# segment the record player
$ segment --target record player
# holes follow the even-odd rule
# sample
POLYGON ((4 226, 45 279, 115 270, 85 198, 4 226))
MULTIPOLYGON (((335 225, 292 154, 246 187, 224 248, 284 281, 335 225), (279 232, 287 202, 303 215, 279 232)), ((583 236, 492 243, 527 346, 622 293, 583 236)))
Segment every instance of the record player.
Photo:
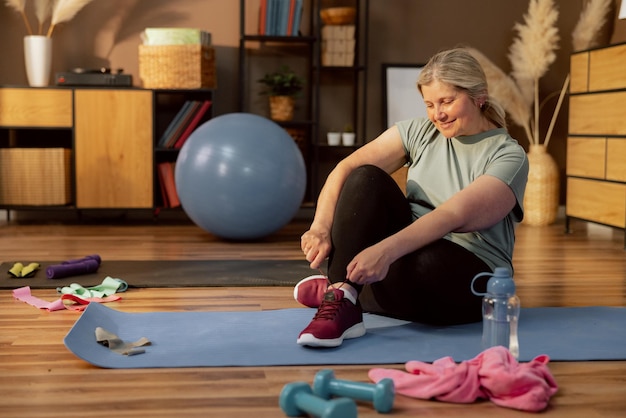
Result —
POLYGON ((55 74, 55 84, 58 86, 94 86, 117 87, 132 87, 132 75, 128 74, 123 74, 123 69, 118 69, 115 74, 111 72, 110 68, 91 69, 75 68, 66 72, 59 72, 55 74))

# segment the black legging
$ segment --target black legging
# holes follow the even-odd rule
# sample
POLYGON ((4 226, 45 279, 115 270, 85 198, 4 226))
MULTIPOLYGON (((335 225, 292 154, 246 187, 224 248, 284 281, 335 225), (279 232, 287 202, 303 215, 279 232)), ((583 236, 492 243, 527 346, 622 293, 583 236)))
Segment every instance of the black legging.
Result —
MULTIPOLYGON (((468 250, 446 239, 440 239, 393 262, 384 281, 364 286, 352 284, 360 293, 359 301, 365 311, 436 325, 462 324, 481 320, 481 298, 471 292, 470 285, 472 278, 477 274, 491 271, 488 265, 468 250)), ((344 185, 337 203, 331 235, 332 247, 328 263, 328 274, 331 282, 340 282, 345 280, 347 265, 357 253, 402 229, 412 222, 412 215, 408 201, 391 176, 375 166, 367 165, 358 168, 351 173, 344 185)), ((482 283, 476 290, 484 292, 486 283, 482 283)))

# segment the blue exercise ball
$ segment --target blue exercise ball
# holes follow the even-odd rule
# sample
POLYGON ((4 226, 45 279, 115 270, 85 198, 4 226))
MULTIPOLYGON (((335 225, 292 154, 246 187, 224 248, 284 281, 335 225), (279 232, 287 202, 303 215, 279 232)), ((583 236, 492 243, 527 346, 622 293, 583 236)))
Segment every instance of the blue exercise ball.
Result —
POLYGON ((286 225, 295 216, 303 200, 306 186, 306 168, 301 152, 292 137, 280 126, 267 118, 247 113, 231 113, 214 118, 204 123, 193 132, 182 147, 176 161, 175 182, 182 208, 193 222, 206 231, 223 238, 237 240, 255 239, 269 235, 286 225))

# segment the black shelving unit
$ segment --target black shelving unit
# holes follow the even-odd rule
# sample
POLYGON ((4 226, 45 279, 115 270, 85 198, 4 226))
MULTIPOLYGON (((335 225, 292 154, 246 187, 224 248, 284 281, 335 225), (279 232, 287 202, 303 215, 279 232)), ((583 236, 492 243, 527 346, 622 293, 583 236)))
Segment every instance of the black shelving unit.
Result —
POLYGON ((263 113, 250 104, 254 94, 254 83, 256 78, 250 75, 255 64, 271 55, 276 62, 273 67, 264 68, 260 72, 274 71, 277 66, 294 58, 304 59, 307 63, 300 66, 307 84, 301 100, 302 108, 293 121, 278 123, 290 132, 294 130, 304 132, 303 137, 297 140, 306 162, 307 167, 308 185, 305 200, 309 203, 314 204, 320 189, 329 171, 337 162, 363 143, 366 131, 367 87, 367 55, 369 0, 353 0, 336 4, 330 0, 305 0, 302 24, 307 29, 299 32, 298 36, 266 36, 255 33, 246 33, 246 12, 251 15, 246 6, 259 2, 240 0, 239 84, 239 110, 243 112, 263 113), (319 12, 323 7, 346 6, 356 7, 354 64, 350 66, 322 66, 322 23, 319 12), (329 123, 322 109, 326 109, 333 105, 336 95, 348 90, 350 96, 348 105, 332 110, 332 113, 339 114, 343 125, 348 124, 354 127, 358 139, 354 146, 327 146, 326 135, 329 123))
MULTIPOLYGON (((167 148, 159 146, 159 141, 167 128, 187 100, 195 100, 199 101, 208 100, 213 101, 213 90, 209 89, 157 89, 152 90, 153 96, 153 167, 153 178, 154 204, 155 210, 163 210, 164 199, 162 195, 158 170, 158 164, 164 162, 175 162, 180 151, 180 148, 167 148)), ((202 117, 197 127, 211 119, 213 114, 213 102, 206 112, 202 117)))
POLYGON ((320 70, 316 72, 314 116, 317 128, 314 145, 314 165, 315 173, 313 186, 315 197, 319 192, 325 179, 336 163, 364 144, 367 121, 366 113, 367 109, 367 84, 369 28, 369 0, 354 0, 337 4, 331 0, 316 0, 313 26, 316 31, 316 37, 320 40, 316 44, 316 64, 320 70), (356 8, 354 61, 351 66, 329 66, 323 65, 322 54, 322 29, 324 25, 320 16, 320 10, 324 7, 334 7, 336 6, 351 6, 356 8), (341 130, 347 123, 354 128, 357 140, 354 146, 328 146, 326 138, 326 133, 331 130, 341 130), (346 92, 350 96, 342 108, 332 110, 332 115, 323 114, 329 103, 336 104, 341 93, 346 92), (340 121, 329 119, 337 115, 343 115, 340 121))

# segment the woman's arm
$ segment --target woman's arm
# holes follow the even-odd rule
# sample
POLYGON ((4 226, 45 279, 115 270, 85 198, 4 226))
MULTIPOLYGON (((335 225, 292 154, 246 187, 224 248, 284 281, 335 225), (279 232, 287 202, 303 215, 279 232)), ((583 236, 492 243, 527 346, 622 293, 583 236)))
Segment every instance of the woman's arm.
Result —
POLYGON ((328 255, 331 248, 330 235, 336 204, 343 185, 347 177, 355 168, 367 164, 375 165, 389 173, 399 169, 406 161, 405 152, 398 128, 393 126, 384 132, 378 137, 357 150, 341 161, 330 173, 319 195, 315 215, 310 228, 301 238, 301 247, 305 255, 306 260, 311 263, 311 268, 318 268, 328 255))

